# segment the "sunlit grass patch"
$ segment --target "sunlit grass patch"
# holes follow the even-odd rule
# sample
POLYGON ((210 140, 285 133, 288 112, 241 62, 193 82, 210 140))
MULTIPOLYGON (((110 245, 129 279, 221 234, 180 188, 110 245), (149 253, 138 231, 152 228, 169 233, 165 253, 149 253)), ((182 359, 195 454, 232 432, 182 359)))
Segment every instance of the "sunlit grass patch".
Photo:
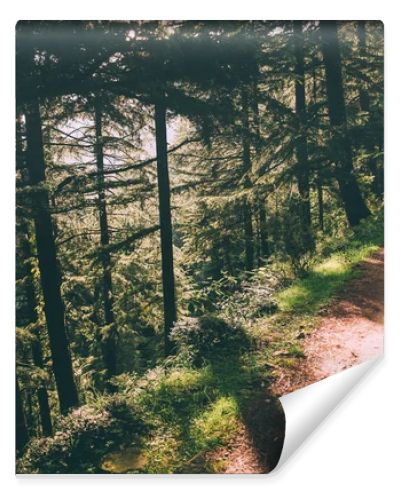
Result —
MULTIPOLYGON (((240 399, 242 391, 246 384, 246 374, 235 363, 225 359, 226 363, 210 365, 197 369, 185 367, 171 367, 163 372, 158 371, 156 377, 150 374, 137 384, 142 388, 136 393, 135 399, 151 429, 148 435, 143 437, 140 453, 144 458, 141 464, 141 471, 151 473, 170 473, 191 470, 193 459, 203 461, 202 467, 207 468, 203 455, 221 445, 227 444, 237 432, 240 420, 240 399)), ((107 458, 111 465, 108 470, 113 472, 112 456, 107 458)), ((123 451, 119 455, 119 462, 122 457, 126 462, 123 451)))
POLYGON ((238 429, 239 423, 239 409, 238 404, 234 397, 228 397, 224 396, 219 399, 193 421, 191 430, 191 434, 199 449, 208 449, 215 446, 225 444, 234 436, 238 429))
POLYGON ((335 254, 323 262, 315 266, 305 278, 297 280, 289 287, 277 294, 277 300, 280 311, 306 313, 316 313, 335 293, 339 289, 355 274, 354 266, 378 249, 376 245, 369 245, 358 248, 350 248, 346 251, 341 253, 335 254))
POLYGON ((212 375, 208 367, 206 367, 200 370, 196 370, 187 368, 174 370, 167 374, 160 384, 159 390, 164 390, 178 392, 183 392, 198 389, 207 384, 211 381, 212 375))
POLYGON ((303 348, 303 339, 315 329, 321 319, 319 313, 345 285, 351 279, 358 274, 357 264, 378 250, 378 246, 373 243, 366 244, 355 240, 345 249, 332 255, 314 266, 305 278, 297 279, 288 287, 277 293, 275 297, 279 308, 278 312, 271 316, 259 319, 250 326, 253 337, 260 339, 262 347, 256 354, 257 364, 264 367, 264 373, 273 375, 278 367, 285 368, 295 368, 300 360, 304 355, 303 348))
POLYGON ((237 433, 240 423, 240 415, 238 403, 234 397, 222 396, 206 406, 199 406, 196 412, 186 418, 184 422, 177 422, 166 425, 160 421, 160 425, 144 444, 142 452, 145 458, 144 471, 150 473, 170 473, 186 471, 190 471, 191 463, 194 458, 203 462, 204 469, 209 468, 203 457, 204 453, 211 451, 219 446, 226 445, 237 433))

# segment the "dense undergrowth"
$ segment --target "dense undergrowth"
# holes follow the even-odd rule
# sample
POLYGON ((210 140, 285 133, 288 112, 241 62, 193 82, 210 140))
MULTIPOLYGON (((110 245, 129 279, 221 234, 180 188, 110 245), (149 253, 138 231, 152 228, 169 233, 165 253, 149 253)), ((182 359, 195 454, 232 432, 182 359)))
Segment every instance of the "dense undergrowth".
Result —
MULTIPOLYGON (((317 326, 320 312, 347 281, 357 274, 357 264, 378 249, 383 241, 381 217, 377 216, 361 225, 356 232, 334 239, 325 239, 318 249, 318 260, 314 257, 305 276, 297 278, 281 263, 273 262, 245 277, 229 293, 219 291, 212 315, 183 319, 176 324, 171 337, 177 345, 177 354, 145 374, 125 373, 113 378, 117 393, 110 396, 93 396, 92 401, 59 420, 54 437, 33 440, 16 466, 19 472, 54 473, 139 472, 156 473, 191 472, 195 466, 206 472, 220 472, 226 464, 208 459, 207 453, 232 441, 246 418, 246 412, 251 402, 266 391, 277 367, 291 366, 303 356, 302 339, 317 326)), ((281 421, 273 423, 282 440, 284 431, 284 416, 277 411, 273 417, 281 421)))
MULTIPOLYGON (((157 368, 140 377, 134 374, 124 374, 115 378, 115 384, 118 388, 118 396, 97 399, 91 404, 77 410, 59 421, 59 430, 54 437, 35 440, 19 463, 19 472, 98 472, 102 469, 111 472, 139 471, 153 473, 184 472, 194 458, 218 446, 227 444, 237 431, 246 402, 261 386, 256 376, 242 360, 241 351, 249 346, 250 339, 241 327, 234 327, 217 318, 206 317, 193 321, 183 321, 175 326, 174 337, 179 346, 178 355, 157 368), (113 454, 107 455, 108 450, 114 450, 113 454), (119 448, 124 450, 119 453, 114 452, 119 448), (211 357, 210 344, 214 347, 211 357), (211 340, 211 331, 216 332, 211 340), (114 402, 110 411, 110 401, 114 402), (132 454, 132 446, 137 452, 132 454), (115 407, 119 410, 115 416, 115 407)), ((204 464, 204 470, 212 471, 212 465, 204 464)))
POLYGON ((296 365, 298 359, 304 356, 302 345, 303 339, 317 327, 321 319, 320 313, 349 280, 357 276, 359 272, 357 265, 366 258, 378 250, 379 246, 383 245, 383 227, 382 212, 364 222, 354 231, 348 231, 340 237, 332 238, 326 238, 319 243, 318 254, 320 258, 314 258, 313 264, 307 274, 301 278, 294 278, 289 285, 278 290, 274 297, 277 303, 277 312, 273 315, 260 318, 248 326, 249 331, 256 337, 265 348, 258 351, 257 355, 258 363, 270 370, 269 375, 273 376, 276 368, 283 367, 291 367, 296 365))

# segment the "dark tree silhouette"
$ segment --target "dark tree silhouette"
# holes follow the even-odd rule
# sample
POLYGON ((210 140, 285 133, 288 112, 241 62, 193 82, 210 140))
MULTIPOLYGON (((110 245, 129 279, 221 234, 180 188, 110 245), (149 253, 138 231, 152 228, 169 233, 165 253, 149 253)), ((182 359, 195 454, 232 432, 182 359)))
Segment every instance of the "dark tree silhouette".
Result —
POLYGON ((162 270, 164 314, 164 331, 165 353, 168 356, 172 351, 172 345, 169 336, 172 327, 177 318, 175 294, 174 268, 173 253, 172 226, 169 174, 168 169, 167 137, 166 122, 166 107, 165 98, 161 97, 159 101, 155 104, 155 120, 156 140, 157 162, 157 173, 159 204, 159 213, 161 244, 162 270))
POLYGON ((109 249, 110 241, 108 225, 107 210, 104 185, 104 156, 103 143, 102 120, 102 106, 100 98, 95 98, 95 131, 96 137, 95 146, 95 150, 97 173, 97 180, 98 208, 100 231, 101 257, 102 271, 102 297, 104 312, 104 322, 107 330, 102 341, 104 361, 107 372, 107 377, 109 378, 116 374, 116 338, 117 334, 116 329, 113 308, 113 299, 111 261, 111 257, 109 249))
MULTIPOLYGON (((242 104, 242 164, 244 180, 244 188, 247 189, 251 188, 251 181, 250 177, 251 173, 251 144, 249 120, 249 101, 248 90, 245 88, 242 92, 241 98, 242 104)), ((245 241, 245 266, 248 271, 252 270, 254 266, 254 233, 252 217, 252 205, 250 200, 246 194, 243 200, 242 208, 243 210, 244 237, 245 241)))
POLYGON ((351 226, 356 226, 363 219, 369 216, 370 212, 362 196, 353 168, 352 150, 347 128, 346 112, 342 76, 341 57, 340 53, 336 21, 321 21, 321 43, 326 74, 326 85, 328 101, 328 110, 334 141, 333 147, 337 157, 336 162, 335 175, 337 179, 341 196, 348 221, 351 226))
MULTIPOLYGON (((32 262, 33 256, 30 240, 29 222, 26 218, 20 217, 19 225, 17 222, 17 237, 20 241, 20 260, 22 264, 22 270, 25 296, 26 300, 26 316, 23 321, 32 326, 35 337, 32 341, 32 355, 33 361, 36 367, 43 369, 44 365, 40 333, 40 330, 37 325, 38 319, 36 294, 34 280, 34 271, 32 262)), ((37 390, 40 418, 43 435, 47 436, 52 434, 52 422, 47 390, 42 383, 37 390)), ((19 116, 17 120, 16 141, 16 158, 17 168, 20 172, 22 183, 26 183, 25 155, 23 149, 22 140, 21 120, 19 116)))
POLYGON ((307 137, 307 118, 305 86, 304 49, 304 43, 303 26, 301 21, 294 21, 295 60, 295 73, 296 81, 295 86, 296 110, 299 126, 299 136, 297 142, 297 160, 296 173, 300 198, 301 221, 305 231, 311 232, 310 225, 311 227, 310 189, 308 152, 307 137))
MULTIPOLYGON (((22 258, 24 263, 25 286, 25 290, 27 305, 27 319, 29 323, 33 325, 35 338, 32 342, 32 355, 33 361, 36 367, 43 369, 44 365, 42 348, 40 335, 40 331, 36 324, 38 320, 37 307, 33 277, 33 271, 31 262, 32 256, 31 252, 27 227, 24 227, 25 231, 22 236, 21 249, 22 258)), ((43 435, 47 436, 52 434, 52 426, 51 415, 47 391, 42 384, 37 390, 40 418, 43 435)))
POLYGON ((16 378, 16 444, 17 456, 22 454, 25 446, 27 444, 29 437, 27 429, 20 388, 16 378))
POLYGON ((64 308, 60 289, 61 279, 57 261, 55 244, 47 190, 44 185, 46 179, 45 174, 45 164, 43 146, 41 117, 40 115, 39 102, 35 101, 26 107, 27 161, 27 166, 30 184, 35 190, 32 196, 34 224, 41 283, 43 292, 45 314, 52 358, 52 364, 56 382, 61 412, 65 413, 73 407, 78 405, 78 394, 73 375, 71 358, 64 320, 64 308))

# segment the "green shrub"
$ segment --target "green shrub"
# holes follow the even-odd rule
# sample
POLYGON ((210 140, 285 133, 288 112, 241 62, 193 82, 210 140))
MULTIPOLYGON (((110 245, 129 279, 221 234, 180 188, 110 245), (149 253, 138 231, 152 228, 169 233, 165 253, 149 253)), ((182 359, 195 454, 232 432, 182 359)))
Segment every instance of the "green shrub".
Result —
POLYGON ((302 203, 299 197, 292 197, 289 208, 285 216, 285 223, 283 233, 284 247, 291 264, 294 273, 300 277, 306 275, 313 263, 313 258, 315 250, 315 241, 310 227, 304 224, 302 203))
POLYGON ((383 210, 378 212, 361 221, 359 225, 354 228, 347 228, 338 234, 330 235, 325 234, 324 237, 318 244, 317 252, 321 258, 325 258, 339 252, 345 253, 352 249, 357 249, 365 245, 375 245, 379 246, 383 244, 384 240, 384 229, 383 210))
POLYGON ((199 318, 186 318, 177 322, 171 332, 171 339, 177 347, 178 357, 179 358, 191 363, 195 366, 201 366, 213 359, 240 354, 244 349, 250 346, 249 338, 242 327, 230 324, 220 318, 212 316, 203 316, 199 318))
POLYGON ((99 463, 106 452, 135 438, 144 428, 143 422, 137 415, 134 409, 119 396, 112 396, 104 400, 101 408, 88 405, 83 406, 60 418, 56 425, 56 431, 53 437, 35 439, 29 445, 24 455, 17 463, 17 473, 94 473, 99 472, 99 463))
POLYGON ((382 245, 384 240, 384 215, 382 210, 366 219, 362 220, 358 226, 354 230, 354 235, 356 239, 363 243, 370 243, 378 245, 382 245))
POLYGON ((218 307, 220 316, 231 321, 244 321, 265 316, 275 313, 277 309, 277 303, 274 297, 275 292, 279 288, 281 279, 276 274, 264 268, 261 268, 250 273, 246 280, 242 282, 239 289, 219 302, 218 307))

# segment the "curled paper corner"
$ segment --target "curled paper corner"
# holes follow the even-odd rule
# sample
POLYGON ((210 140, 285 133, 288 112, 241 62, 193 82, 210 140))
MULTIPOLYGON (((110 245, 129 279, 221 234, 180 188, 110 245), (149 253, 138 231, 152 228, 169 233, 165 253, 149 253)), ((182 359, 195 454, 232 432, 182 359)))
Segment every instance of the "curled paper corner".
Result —
POLYGON ((306 387, 285 395, 279 398, 284 411, 286 423, 285 435, 282 452, 279 461, 272 472, 278 472, 325 419, 374 367, 382 360, 383 356, 375 358, 314 383, 306 387))

